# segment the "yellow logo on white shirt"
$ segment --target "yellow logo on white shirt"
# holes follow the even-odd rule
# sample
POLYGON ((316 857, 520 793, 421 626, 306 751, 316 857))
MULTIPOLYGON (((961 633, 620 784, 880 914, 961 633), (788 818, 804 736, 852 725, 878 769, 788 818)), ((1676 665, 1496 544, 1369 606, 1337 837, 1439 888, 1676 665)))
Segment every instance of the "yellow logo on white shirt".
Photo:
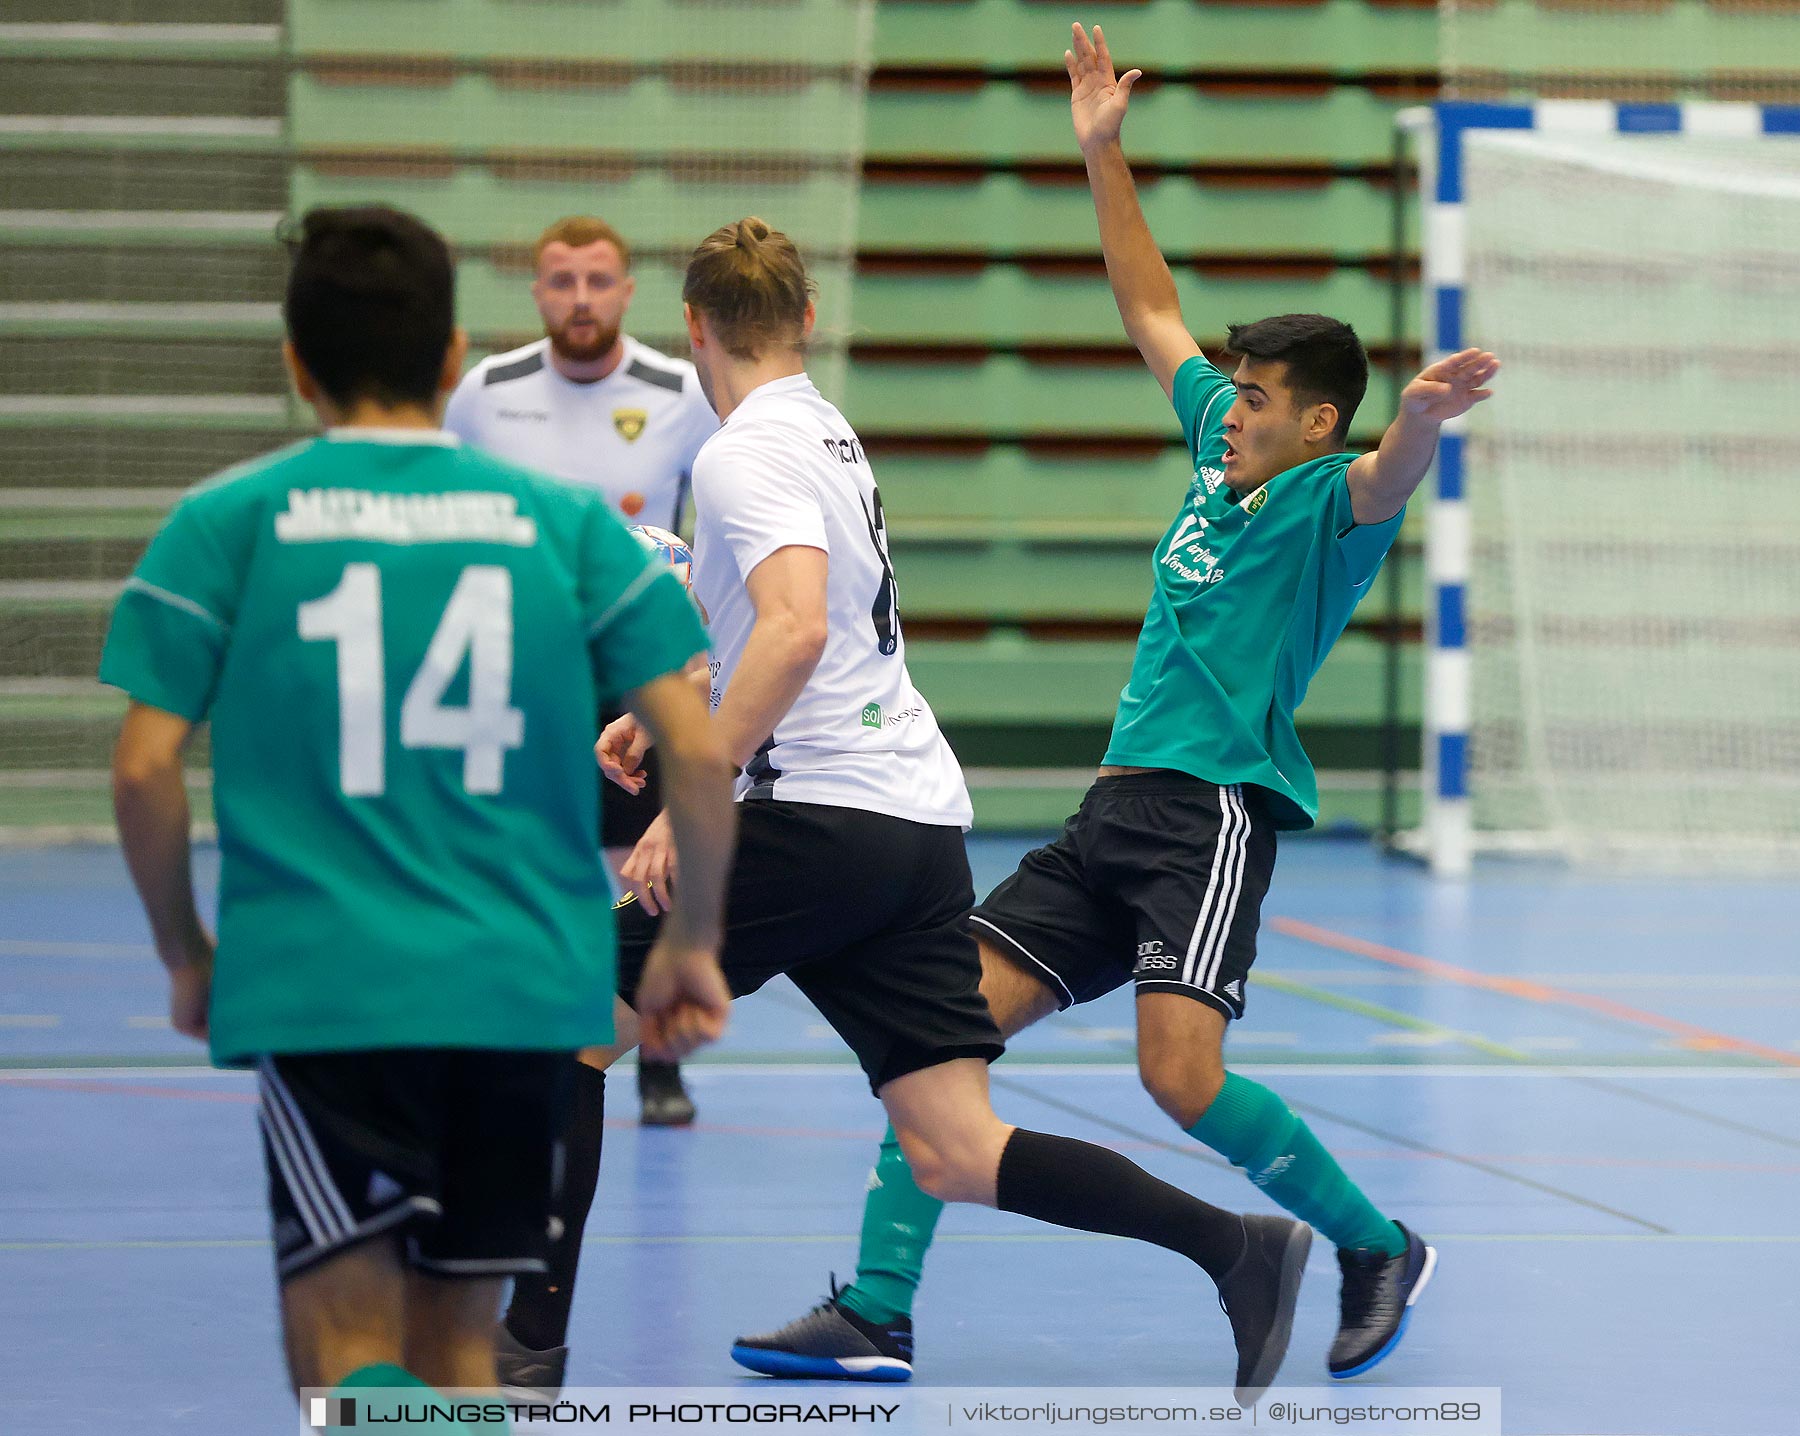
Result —
POLYGON ((648 413, 642 409, 618 409, 613 412, 613 421, 616 431, 628 442, 634 442, 642 433, 647 425, 648 413))

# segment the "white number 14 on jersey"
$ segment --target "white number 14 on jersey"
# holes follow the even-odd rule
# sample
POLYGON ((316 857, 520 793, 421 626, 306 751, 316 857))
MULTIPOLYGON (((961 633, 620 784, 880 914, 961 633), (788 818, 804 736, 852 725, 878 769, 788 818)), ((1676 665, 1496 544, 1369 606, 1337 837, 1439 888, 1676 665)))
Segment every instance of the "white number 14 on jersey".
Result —
MULTIPOLYGON (((407 749, 457 749, 464 753, 463 784, 471 795, 495 795, 501 791, 505 752, 523 745, 524 714, 509 704, 513 659, 512 581, 510 571, 501 566, 473 565, 463 569, 400 709, 400 742, 407 749), (466 658, 470 668, 468 703, 463 707, 445 707, 442 699, 466 658)), ((386 700, 380 569, 374 563, 350 563, 333 592, 298 607, 298 631, 303 640, 336 642, 340 716, 340 784, 346 796, 381 796, 386 787, 386 700)))

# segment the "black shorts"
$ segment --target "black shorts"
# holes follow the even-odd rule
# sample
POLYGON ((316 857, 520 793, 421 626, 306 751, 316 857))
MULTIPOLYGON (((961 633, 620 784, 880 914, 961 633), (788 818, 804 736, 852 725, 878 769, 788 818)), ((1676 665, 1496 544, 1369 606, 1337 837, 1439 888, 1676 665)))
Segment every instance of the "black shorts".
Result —
MULTIPOLYGON (((599 823, 602 849, 633 848, 662 809, 659 769, 656 752, 653 748, 645 756, 643 768, 647 786, 638 794, 631 795, 602 775, 599 823)), ((609 710, 601 714, 600 725, 602 729, 620 715, 617 711, 609 710)))
POLYGON ((561 1178, 560 1136, 575 1072, 571 1053, 472 1049, 397 1049, 267 1056, 258 1063, 260 1108, 278 1272, 284 1280, 357 1243, 387 1232, 402 1235, 409 1263, 436 1276, 493 1276, 545 1271, 553 1197, 561 1178))
POLYGON ((1134 979, 1139 991, 1175 991, 1212 1005, 1233 1019, 1242 1017, 1261 912, 1276 857, 1276 830, 1259 788, 1246 785, 1224 787, 1169 770, 1098 778, 1056 841, 1031 852, 970 916, 977 936, 1052 987, 1064 1008, 1095 999, 1134 979))
MULTIPOLYGON (((737 855, 728 890, 722 965, 734 997, 754 992, 778 974, 787 974, 855 1053, 874 1090, 903 1075, 964 1056, 993 1061, 1005 1048, 981 992, 979 951, 965 924, 974 893, 962 831, 858 810, 777 800, 743 801, 737 855)), ((619 907, 619 993, 631 1003, 658 925, 630 896, 619 907)))

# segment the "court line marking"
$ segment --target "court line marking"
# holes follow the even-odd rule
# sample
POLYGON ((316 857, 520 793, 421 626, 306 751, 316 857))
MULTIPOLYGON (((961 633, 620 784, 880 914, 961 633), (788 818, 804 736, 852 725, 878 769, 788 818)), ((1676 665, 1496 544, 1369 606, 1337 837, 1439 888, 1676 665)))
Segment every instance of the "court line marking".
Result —
MULTIPOLYGON (((1660 1234, 1669 1234, 1671 1229, 1584 1196, 1482 1160, 1449 1151, 1375 1128, 1318 1106, 1289 1099, 1288 1105, 1296 1110, 1320 1116, 1407 1150, 1470 1168, 1660 1234)), ((994 1075, 992 1084, 1068 1114, 1082 1117, 1110 1131, 1166 1151, 1230 1170, 1231 1165, 1194 1140, 1182 1145, 1163 1140, 1073 1104, 1056 1099, 1024 1085, 994 1075)))
MULTIPOLYGON (((1552 974, 1522 972, 1511 975, 1521 981, 1546 981, 1553 977, 1564 983, 1579 983, 1600 987, 1686 990, 1694 985, 1694 976, 1670 973, 1623 973, 1596 971, 1569 971, 1552 974)), ((1283 969, 1293 979, 1329 985, 1424 987, 1436 980, 1423 974, 1394 970, 1338 968, 1283 969)), ((1721 990, 1757 991, 1762 990, 1800 990, 1800 974, 1721 974, 1708 972, 1705 980, 1709 993, 1721 990)))
MULTIPOLYGON (((1621 1244, 1745 1246, 1800 1246, 1800 1235, 1609 1233, 1432 1233, 1432 1243, 1483 1244, 1621 1244)), ((82 1239, 0 1240, 0 1253, 84 1251, 268 1249, 269 1238, 82 1239)), ((582 1246, 720 1245, 808 1245, 839 1244, 855 1240, 852 1232, 807 1234, 585 1234, 582 1246)), ((1072 1232, 1021 1233, 938 1233, 933 1244, 997 1245, 1098 1243, 1130 1240, 1109 1235, 1072 1232)))
POLYGON ((992 1086, 1093 1124, 1143 1147, 1187 1158, 1222 1171, 1233 1171, 1232 1164, 1191 1138, 1184 1143, 1177 1143, 1144 1132, 1140 1129, 1094 1112, 1090 1109, 1056 1098, 997 1073, 990 1073, 990 1082, 992 1086))
POLYGON ((13 939, 0 939, 0 955, 9 956, 68 958, 120 958, 155 957, 155 949, 147 944, 126 944, 106 942, 87 942, 13 939))
POLYGON ((1300 997, 1320 1005, 1370 1018, 1434 1041, 1454 1042, 1508 1062, 1529 1063, 1535 1060, 1530 1054, 1480 1035, 1440 1024, 1366 1000, 1328 991, 1275 974, 1265 973, 1253 977, 1257 986, 1300 997))
MULTIPOLYGON (((1274 975, 1264 975, 1258 982, 1272 990, 1289 992, 1305 999, 1400 1026, 1439 1041, 1458 1041, 1492 1056, 1524 1065, 1538 1061, 1531 1054, 1473 1034, 1449 1028, 1371 1002, 1321 990, 1274 975)), ((1608 1094, 1702 1122, 1715 1127, 1763 1139, 1794 1150, 1800 1150, 1800 1139, 1620 1085, 1617 1081, 1601 1077, 1570 1074, 1570 1080, 1608 1094)))
MULTIPOLYGON (((1800 1071, 1679 1059, 1666 1062, 1568 1063, 1531 1058, 1523 1064, 1500 1063, 1396 1062, 1389 1053, 1368 1056, 1317 1061, 1233 1062, 1233 1070, 1283 1077, 1370 1078, 1414 1077, 1517 1080, 1597 1077, 1659 1080, 1800 1081, 1800 1071)), ((239 1070, 214 1068, 191 1059, 140 1063, 32 1058, 38 1065, 7 1068, 0 1058, 0 1083, 68 1077, 75 1072, 92 1079, 159 1077, 183 1080, 213 1079, 249 1081, 249 1074, 239 1070)), ((845 1078, 861 1074, 854 1061, 796 1062, 784 1054, 763 1062, 743 1053, 727 1059, 684 1062, 697 1078, 824 1076, 845 1078)), ((1100 1061, 1085 1055, 1072 1062, 1039 1056, 1026 1060, 1006 1060, 1002 1073, 1066 1078, 1108 1078, 1137 1071, 1131 1060, 1100 1061)), ((615 1070, 634 1070, 628 1061, 615 1070)))
MULTIPOLYGON (((1358 1013, 1424 1033, 1436 1031, 1457 1040, 1495 1057, 1524 1064, 1536 1061, 1530 1054, 1480 1037, 1451 1029, 1366 1001, 1324 991, 1267 974, 1259 981, 1276 991, 1284 990, 1327 1006, 1358 1013)), ((1792 1150, 1800 1150, 1800 1140, 1785 1134, 1621 1085, 1615 1077, 1570 1073, 1570 1079, 1583 1086, 1724 1130, 1762 1139, 1792 1150)), ((1419 958, 1428 964, 1434 960, 1419 958)))
POLYGON ((1549 1006, 1564 1006, 1671 1035, 1693 1050, 1735 1052, 1800 1069, 1800 1055, 1600 997, 1535 981, 1491 975, 1291 918, 1275 917, 1268 923, 1274 930, 1296 939, 1458 984, 1549 1006))
POLYGON ((1477 1158, 1452 1152, 1378 1128, 1317 1105, 1289 1100, 1290 1107, 1326 1119, 1401 1147, 1432 1155, 1544 1193, 1633 1224, 1660 1235, 1671 1235, 1673 1229, 1598 1201, 1477 1158))
POLYGON ((1621 1085, 1615 1080, 1602 1076, 1582 1075, 1572 1079, 1581 1085, 1622 1097, 1667 1112, 1687 1117, 1717 1128, 1757 1137, 1794 1150, 1800 1150, 1800 1139, 1694 1107, 1675 1100, 1621 1085))
MULTIPOLYGON (((1800 1165, 1589 1157, 1539 1153, 1468 1153, 1470 1159, 1535 1165, 1639 1170, 1727 1172, 1756 1175, 1800 1175, 1800 1165)), ((54 1078, 24 1083, 40 1090, 71 1091, 253 1106, 258 1099, 253 1093, 226 1093, 95 1080, 54 1078)), ((715 1135, 872 1143, 880 1137, 876 1128, 779 1127, 702 1121, 690 1125, 690 1131, 715 1135)), ((1107 1128, 1125 1139, 1124 1147, 1168 1152, 1195 1157, 1226 1170, 1230 1165, 1205 1149, 1157 1139, 1071 1105, 1063 1110, 1107 1128)), ((1373 1161, 1439 1160, 1437 1152, 1338 1148, 1338 1155, 1373 1161)), ((604 1126, 610 1131, 638 1130, 642 1124, 627 1118, 607 1118, 604 1126)), ((1036 1099, 1057 1106, 1053 1101, 1033 1092, 1036 1099)))

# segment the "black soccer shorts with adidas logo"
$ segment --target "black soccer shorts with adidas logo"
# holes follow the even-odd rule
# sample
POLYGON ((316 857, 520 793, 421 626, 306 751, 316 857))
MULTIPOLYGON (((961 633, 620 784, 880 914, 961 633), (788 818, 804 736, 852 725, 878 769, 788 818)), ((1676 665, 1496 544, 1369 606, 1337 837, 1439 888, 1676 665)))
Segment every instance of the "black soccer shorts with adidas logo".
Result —
POLYGON ((560 1142, 574 1080, 575 1056, 571 1052, 441 1048, 268 1055, 258 1062, 259 1108, 279 1279, 285 1281, 360 1243, 384 1236, 399 1240, 404 1263, 441 1277, 490 1277, 544 1272, 563 1160, 560 1142))
POLYGON ((1241 1019, 1264 898, 1276 859, 1276 828, 1262 790, 1252 785, 1220 785, 1172 771, 1161 770, 1097 778, 1055 842, 1032 851, 969 917, 977 937, 1052 988, 1064 1009, 1095 999, 1133 980, 1138 990, 1179 992, 1241 1019))

